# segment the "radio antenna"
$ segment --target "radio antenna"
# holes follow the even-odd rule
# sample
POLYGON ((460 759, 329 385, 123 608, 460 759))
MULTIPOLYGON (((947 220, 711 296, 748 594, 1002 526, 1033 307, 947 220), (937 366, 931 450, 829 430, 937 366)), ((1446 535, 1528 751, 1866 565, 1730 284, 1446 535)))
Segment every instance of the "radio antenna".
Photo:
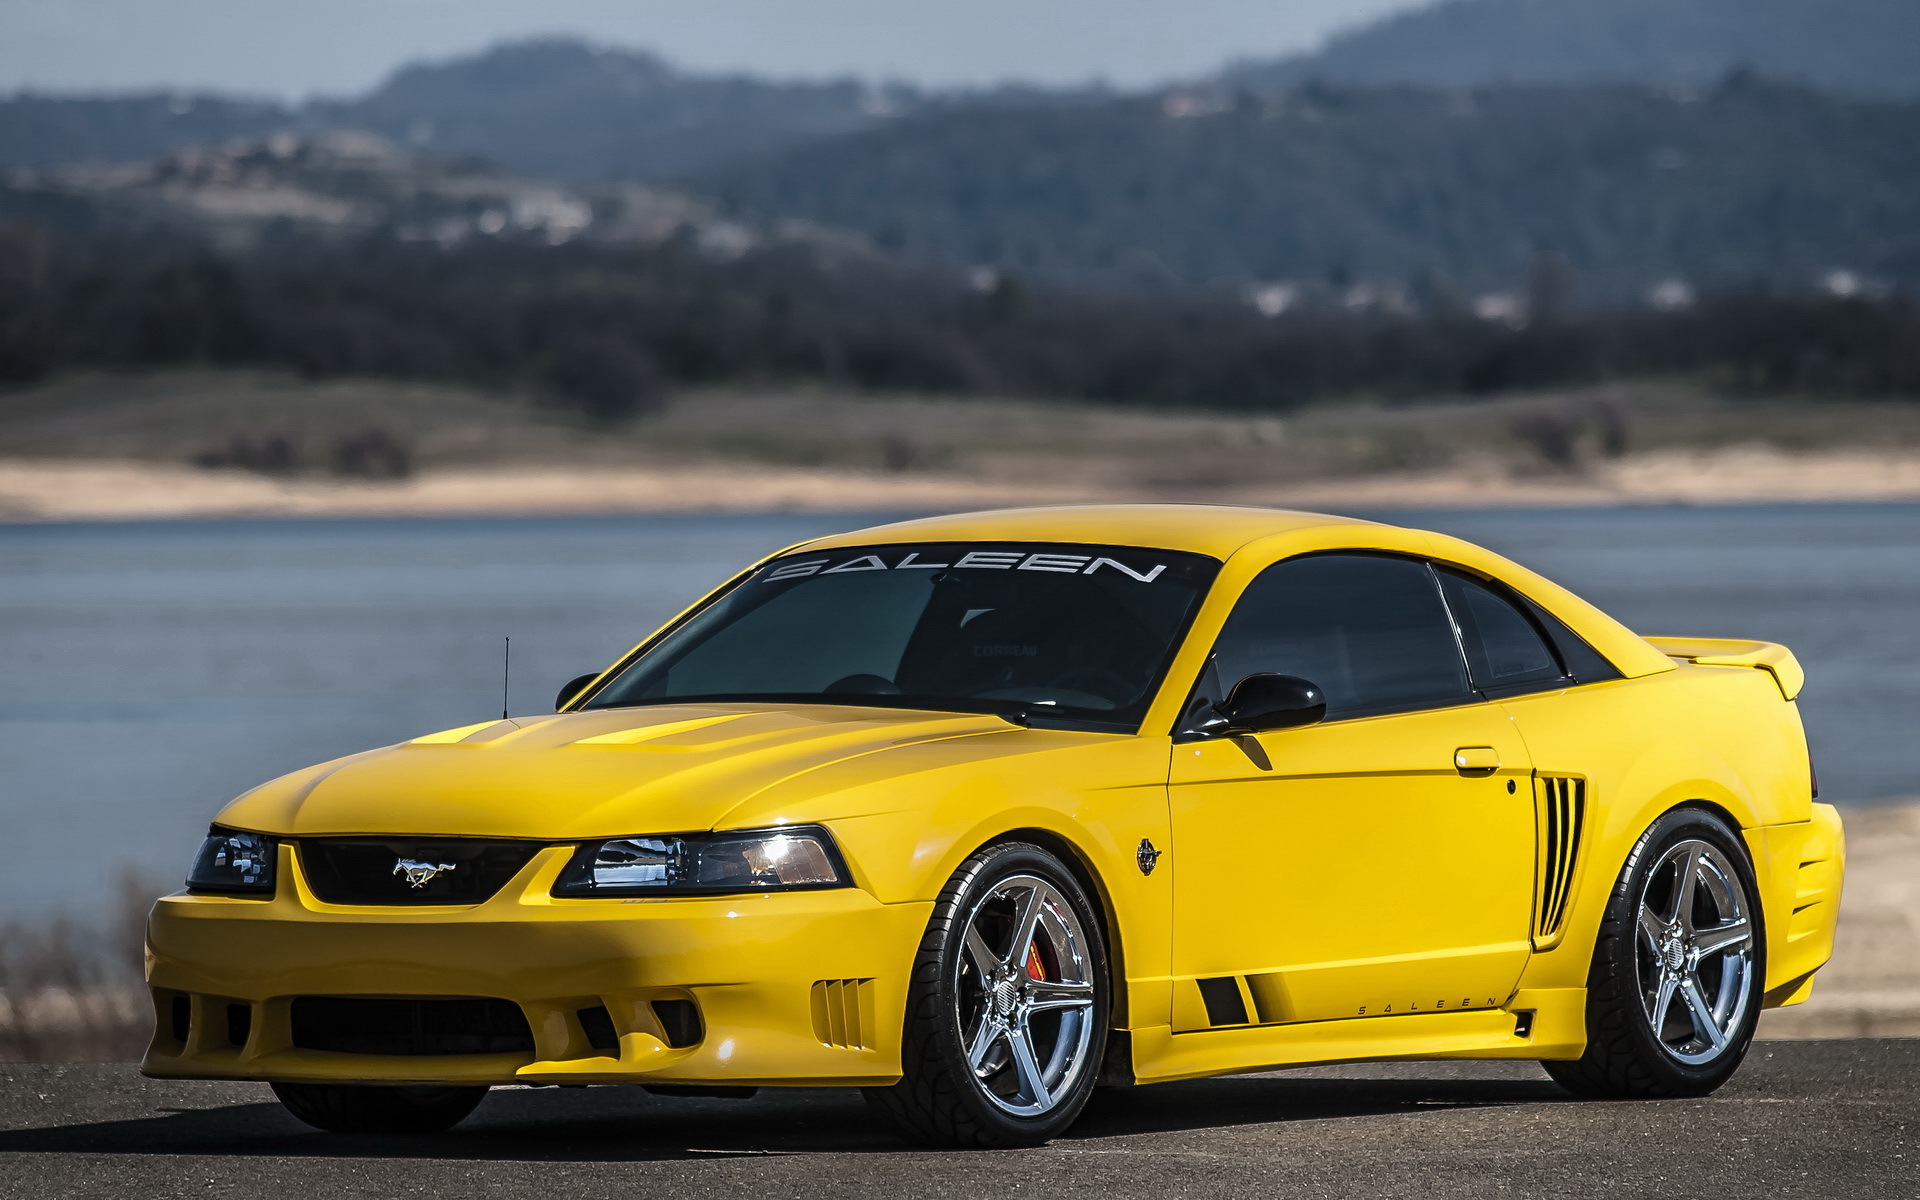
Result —
POLYGON ((502 705, 502 720, 508 719, 508 687, 510 679, 511 647, 511 637, 504 637, 505 644, 503 662, 502 705))

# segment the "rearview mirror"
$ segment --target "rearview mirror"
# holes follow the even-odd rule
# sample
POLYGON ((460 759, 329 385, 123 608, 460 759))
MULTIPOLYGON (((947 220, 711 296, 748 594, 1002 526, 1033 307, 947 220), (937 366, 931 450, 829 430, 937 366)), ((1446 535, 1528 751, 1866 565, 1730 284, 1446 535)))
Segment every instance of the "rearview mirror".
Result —
POLYGON ((565 707, 569 702, 575 698, 595 679, 599 677, 600 672, 592 672, 577 677, 565 684, 558 692, 555 703, 556 711, 565 707))
POLYGON ((1308 680, 1283 674, 1264 673, 1247 676, 1235 685, 1225 701, 1215 706, 1215 711, 1228 722, 1225 732, 1254 732, 1310 725, 1324 719, 1327 705, 1322 689, 1308 680))

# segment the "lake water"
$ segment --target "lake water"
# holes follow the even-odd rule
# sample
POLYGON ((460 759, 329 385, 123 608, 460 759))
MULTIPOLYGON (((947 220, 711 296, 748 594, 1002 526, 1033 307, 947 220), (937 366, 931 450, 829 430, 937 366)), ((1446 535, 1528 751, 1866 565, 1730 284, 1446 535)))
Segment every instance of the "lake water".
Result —
MULTIPOLYGON (((885 519, 871 515, 453 521, 258 522, 0 526, 0 918, 62 908, 84 913, 102 906, 124 866, 171 883, 224 800, 264 779, 318 760, 493 716, 500 708, 501 637, 513 636, 513 711, 548 712, 559 683, 610 661, 651 628, 754 557, 800 539, 885 519)), ((1382 513, 1364 515, 1445 531, 1489 546, 1571 587, 1645 634, 1756 637, 1790 644, 1810 672, 1802 703, 1826 797, 1852 803, 1920 793, 1920 625, 1920 506, 1764 507, 1760 508, 1382 513)))

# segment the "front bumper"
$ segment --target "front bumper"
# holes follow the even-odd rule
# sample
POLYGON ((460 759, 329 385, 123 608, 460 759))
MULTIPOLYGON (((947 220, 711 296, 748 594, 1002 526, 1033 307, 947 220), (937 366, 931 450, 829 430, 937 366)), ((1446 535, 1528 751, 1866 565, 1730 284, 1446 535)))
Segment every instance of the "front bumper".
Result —
POLYGON ((317 1082, 488 1084, 883 1085, 897 1080, 908 971, 931 910, 930 903, 885 905, 860 889, 641 900, 560 900, 547 894, 570 848, 544 848, 492 899, 472 907, 347 907, 321 903, 307 888, 290 845, 279 851, 279 892, 269 901, 183 893, 159 900, 149 923, 147 975, 156 1008, 156 1034, 141 1067, 147 1076, 317 1082), (533 1035, 531 1053, 361 1054, 296 1047, 291 1007, 302 996, 373 998, 484 997, 518 1004, 533 1035), (664 1028, 656 1000, 696 1004, 700 1020, 697 1042, 664 1028), (619 1048, 595 1048, 579 1014, 604 1005, 619 1048))

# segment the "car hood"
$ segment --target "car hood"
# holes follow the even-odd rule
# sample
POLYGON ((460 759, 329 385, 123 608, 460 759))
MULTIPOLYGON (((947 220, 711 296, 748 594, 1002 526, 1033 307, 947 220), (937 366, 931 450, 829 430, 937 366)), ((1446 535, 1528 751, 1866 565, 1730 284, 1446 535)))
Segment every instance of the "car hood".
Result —
MULTIPOLYGON (((446 731, 296 772, 247 793, 225 808, 218 820, 230 826, 281 835, 388 834, 532 838, 555 841, 641 833, 687 832, 725 826, 728 813, 767 788, 834 764, 924 743, 1008 731, 1008 722, 993 716, 821 705, 769 706, 735 705, 668 705, 508 719, 446 731)), ((818 821, 832 814, 805 811, 789 819, 818 821)))

